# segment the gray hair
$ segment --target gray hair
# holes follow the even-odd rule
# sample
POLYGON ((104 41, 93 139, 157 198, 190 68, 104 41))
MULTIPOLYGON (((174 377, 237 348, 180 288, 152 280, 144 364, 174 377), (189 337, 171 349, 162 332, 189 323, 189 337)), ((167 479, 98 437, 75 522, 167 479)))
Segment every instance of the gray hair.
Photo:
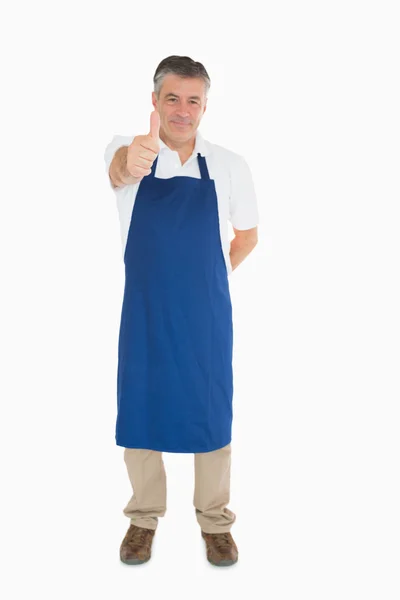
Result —
POLYGON ((210 86, 210 78, 204 66, 200 62, 196 62, 186 56, 177 56, 173 55, 162 60, 157 67, 153 79, 155 93, 158 99, 165 75, 170 74, 174 74, 184 78, 196 77, 202 79, 205 84, 205 96, 207 97, 210 86))

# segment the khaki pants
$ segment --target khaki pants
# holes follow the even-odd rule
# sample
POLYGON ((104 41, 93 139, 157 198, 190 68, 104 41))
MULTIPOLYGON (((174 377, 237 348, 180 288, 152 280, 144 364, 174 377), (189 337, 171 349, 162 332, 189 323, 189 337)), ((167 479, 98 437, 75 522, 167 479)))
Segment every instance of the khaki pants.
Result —
MULTIPOLYGON (((197 520, 202 530, 206 533, 220 533, 229 531, 236 518, 235 514, 227 508, 230 492, 231 443, 224 447, 214 451, 194 454, 195 484, 193 503, 197 520)), ((164 516, 166 509, 166 474, 161 452, 151 450, 124 448, 124 458, 134 493, 123 511, 126 516, 130 518, 132 524, 149 529, 156 529, 158 522, 158 517, 164 516)))

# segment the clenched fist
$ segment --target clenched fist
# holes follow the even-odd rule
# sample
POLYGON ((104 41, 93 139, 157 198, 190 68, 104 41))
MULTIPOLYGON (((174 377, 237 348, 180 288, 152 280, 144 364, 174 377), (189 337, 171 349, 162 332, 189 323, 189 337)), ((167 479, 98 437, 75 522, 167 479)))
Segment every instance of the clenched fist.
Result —
POLYGON ((150 133, 147 135, 140 135, 135 137, 128 148, 127 155, 127 169, 131 176, 140 179, 150 174, 152 165, 160 150, 160 141, 159 137, 160 123, 160 117, 158 111, 154 110, 151 114, 150 119, 150 133))

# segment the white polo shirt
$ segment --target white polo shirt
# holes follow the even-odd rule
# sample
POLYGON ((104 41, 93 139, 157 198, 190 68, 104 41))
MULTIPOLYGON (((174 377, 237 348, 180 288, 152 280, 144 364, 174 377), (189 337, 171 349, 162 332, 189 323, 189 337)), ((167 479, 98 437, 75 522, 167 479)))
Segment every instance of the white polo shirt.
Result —
MULTIPOLYGON (((228 220, 236 229, 245 230, 257 226, 259 222, 259 216, 256 195, 250 170, 245 160, 242 156, 219 145, 211 143, 203 138, 198 128, 197 130, 194 151, 188 160, 182 165, 177 151, 172 150, 161 140, 155 176, 159 178, 168 178, 176 176, 187 176, 201 179, 197 158, 197 152, 205 156, 210 178, 214 180, 217 196, 221 245, 226 264, 228 276, 233 272, 229 256, 230 244, 228 229, 228 220)), ((122 244, 122 255, 124 256, 130 223, 135 199, 140 183, 127 185, 114 189, 108 177, 109 184, 116 196, 119 215, 122 244)), ((106 148, 104 156, 107 175, 116 150, 122 146, 130 146, 135 136, 127 136, 115 135, 106 148)))

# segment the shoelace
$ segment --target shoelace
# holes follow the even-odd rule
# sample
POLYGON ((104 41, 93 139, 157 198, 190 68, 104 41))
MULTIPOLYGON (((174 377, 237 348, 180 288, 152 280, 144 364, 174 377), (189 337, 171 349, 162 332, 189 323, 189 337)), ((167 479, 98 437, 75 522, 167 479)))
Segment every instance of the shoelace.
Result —
POLYGON ((229 533, 222 533, 220 534, 214 534, 215 545, 219 548, 223 548, 230 547, 231 545, 231 539, 229 533))
POLYGON ((141 545, 145 542, 149 532, 146 529, 142 528, 138 528, 134 530, 133 530, 130 537, 128 541, 129 544, 136 545, 138 544, 141 545))

